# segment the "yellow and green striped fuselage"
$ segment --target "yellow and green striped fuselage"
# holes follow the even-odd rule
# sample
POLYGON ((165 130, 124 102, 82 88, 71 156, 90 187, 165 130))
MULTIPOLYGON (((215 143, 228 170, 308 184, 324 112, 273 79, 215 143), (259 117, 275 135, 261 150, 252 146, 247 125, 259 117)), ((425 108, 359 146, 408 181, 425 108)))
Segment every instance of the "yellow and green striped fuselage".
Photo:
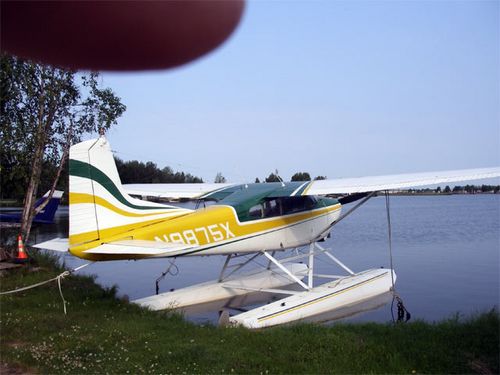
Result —
POLYGON ((206 255, 255 252, 267 250, 277 250, 300 246, 316 241, 326 236, 331 225, 339 216, 341 206, 337 200, 324 197, 305 196, 304 192, 308 187, 309 182, 298 182, 230 185, 197 197, 201 199, 215 201, 215 205, 195 210, 147 201, 130 196, 122 186, 109 144, 103 137, 96 140, 85 141, 71 147, 69 164, 70 184, 70 202, 69 251, 79 257, 92 260, 138 259, 152 257, 166 257, 186 255, 206 255))
MULTIPOLYGON (((309 210, 266 218, 244 221, 240 221, 234 207, 227 205, 215 205, 200 209, 171 219, 153 220, 133 225, 113 227, 102 233, 101 237, 106 238, 106 242, 125 240, 135 240, 158 241, 192 246, 186 255, 209 255, 253 252, 265 250, 280 250, 305 245, 319 239, 340 214, 341 206, 338 202, 309 210)), ((78 257, 91 260, 139 259, 144 257, 139 255, 132 256, 117 254, 91 254, 84 252, 102 244, 102 239, 77 244, 85 236, 80 234, 78 238, 70 238, 70 252, 78 257)))

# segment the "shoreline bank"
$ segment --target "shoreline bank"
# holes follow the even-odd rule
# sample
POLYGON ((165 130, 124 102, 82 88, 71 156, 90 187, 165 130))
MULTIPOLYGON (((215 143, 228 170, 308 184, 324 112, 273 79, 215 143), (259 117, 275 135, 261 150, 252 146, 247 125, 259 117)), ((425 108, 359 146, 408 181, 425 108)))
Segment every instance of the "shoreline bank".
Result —
MULTIPOLYGON (((221 328, 210 325, 195 325, 184 320, 182 316, 171 312, 152 312, 138 307, 116 297, 116 288, 102 288, 89 276, 69 276, 62 281, 62 292, 67 303, 67 316, 64 311, 56 282, 25 292, 0 296, 1 312, 1 362, 11 367, 42 373, 124 373, 128 372, 167 373, 397 373, 499 373, 498 349, 500 320, 499 312, 495 310, 467 318, 454 317, 437 323, 418 321, 399 325, 375 323, 354 324, 338 323, 331 326, 304 324, 254 331, 241 328, 221 328)), ((57 276, 63 270, 52 257, 36 256, 37 265, 13 271, 2 277, 1 291, 28 285, 57 276)))

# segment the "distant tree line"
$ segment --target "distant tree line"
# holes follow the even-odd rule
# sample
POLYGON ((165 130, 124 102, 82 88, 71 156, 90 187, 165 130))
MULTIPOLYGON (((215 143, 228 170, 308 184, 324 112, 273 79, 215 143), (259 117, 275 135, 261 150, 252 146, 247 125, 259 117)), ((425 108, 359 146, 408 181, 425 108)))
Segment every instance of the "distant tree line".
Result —
POLYGON ((483 185, 485 184, 481 185, 482 186, 476 185, 455 186, 452 191, 454 193, 479 193, 477 192, 486 193, 490 192, 499 193, 500 191, 500 185, 483 185))
MULTIPOLYGON (((203 183, 203 179, 184 172, 175 172, 168 166, 161 169, 153 162, 125 161, 115 157, 115 160, 122 183, 203 183)), ((18 201, 22 201, 24 197, 26 184, 24 180, 19 179, 19 181, 6 179, 2 178, 0 194, 0 199, 14 199, 18 201)), ((49 190, 59 167, 55 162, 46 159, 43 164, 42 173, 38 191, 38 196, 42 195, 49 190)), ((64 165, 57 188, 68 193, 68 171, 67 164, 64 165)), ((29 173, 28 166, 19 164, 12 168, 21 176, 25 176, 29 173)), ((62 199, 67 202, 67 194, 65 194, 62 199)))
POLYGON ((408 193, 423 194, 441 193, 446 194, 464 194, 487 193, 493 193, 497 194, 500 193, 500 185, 475 185, 455 186, 451 188, 447 185, 443 190, 439 186, 434 189, 429 188, 419 189, 408 189, 407 191, 408 193))
POLYGON ((153 162, 149 161, 145 163, 136 160, 128 161, 124 161, 116 157, 115 158, 116 166, 121 179, 121 182, 125 184, 132 183, 203 183, 202 179, 188 173, 180 172, 174 172, 171 168, 167 166, 161 169, 153 162))
MULTIPOLYGON (((291 181, 310 181, 312 180, 310 174, 307 172, 297 172, 291 177, 291 181)), ((281 182, 282 180, 276 171, 275 173, 272 173, 267 177, 263 180, 267 183, 274 182, 281 182)), ((320 176, 322 175, 315 177, 314 180, 325 180, 327 176, 320 176)), ((259 178, 258 177, 255 179, 255 183, 259 183, 261 182, 259 178)))

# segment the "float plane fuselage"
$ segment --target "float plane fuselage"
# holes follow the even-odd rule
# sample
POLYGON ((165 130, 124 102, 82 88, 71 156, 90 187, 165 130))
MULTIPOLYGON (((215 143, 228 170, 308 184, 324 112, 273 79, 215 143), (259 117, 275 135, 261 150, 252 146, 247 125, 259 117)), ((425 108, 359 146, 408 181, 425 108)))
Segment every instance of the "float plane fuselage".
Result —
POLYGON ((69 202, 70 206, 69 239, 44 242, 39 247, 67 251, 81 258, 95 261, 202 255, 253 253, 289 249, 311 244, 325 238, 340 215, 343 200, 325 197, 329 194, 343 194, 364 193, 415 186, 500 176, 500 168, 489 168, 468 170, 303 182, 287 182, 243 184, 150 184, 122 185, 109 144, 104 137, 79 143, 71 147, 69 164, 70 180, 69 202), (136 199, 132 195, 197 199, 216 203, 195 210, 136 199))
MULTIPOLYGON (((87 232, 70 236, 70 252, 79 257, 91 260, 135 259, 158 256, 201 255, 226 255, 232 253, 250 253, 259 250, 282 250, 305 245, 320 240, 328 234, 328 230, 340 215, 341 205, 338 200, 324 197, 289 195, 306 184, 292 183, 275 183, 240 185, 219 190, 211 199, 217 199, 217 203, 194 210, 165 207, 142 215, 144 221, 99 231, 99 238, 89 241, 95 232, 87 232), (127 249, 127 244, 136 246, 132 241, 149 249, 146 254, 132 251, 124 253, 127 249), (116 252, 91 250, 103 246, 102 235, 108 248, 115 246, 116 252), (224 194, 228 197, 219 200, 224 194), (170 215, 164 219, 163 214, 170 215), (116 249, 122 246, 121 250, 116 249)), ((123 213, 126 207, 117 207, 118 203, 113 201, 114 205, 108 204, 108 210, 123 213)))

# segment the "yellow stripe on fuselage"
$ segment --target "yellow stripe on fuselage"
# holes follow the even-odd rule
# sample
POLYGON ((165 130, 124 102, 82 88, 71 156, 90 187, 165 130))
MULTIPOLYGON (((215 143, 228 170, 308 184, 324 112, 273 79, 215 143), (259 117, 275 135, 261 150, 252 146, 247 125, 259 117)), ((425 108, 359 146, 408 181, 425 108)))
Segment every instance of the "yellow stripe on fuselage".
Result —
POLYGON ((156 236, 160 240, 168 240, 168 242, 176 242, 171 234, 179 234, 183 237, 185 232, 195 231, 195 235, 196 241, 190 242, 185 239, 184 243, 189 244, 203 246, 219 242, 223 242, 228 239, 243 237, 285 227, 307 220, 312 219, 333 211, 339 210, 342 205, 338 204, 319 209, 271 218, 255 220, 246 222, 240 222, 233 207, 220 205, 214 206, 199 210, 193 213, 159 224, 148 227, 134 233, 134 239, 149 240, 155 240, 156 236), (219 236, 210 234, 205 235, 203 227, 209 232, 226 231, 225 226, 230 230, 234 237, 228 238, 218 241, 213 238, 219 236))
MULTIPOLYGON (((111 242, 126 239, 160 241, 175 243, 183 243, 202 248, 207 246, 220 245, 238 239, 286 227, 324 215, 339 210, 341 205, 337 204, 328 207, 287 215, 244 222, 240 222, 233 207, 218 205, 205 208, 177 217, 157 220, 100 230, 100 239, 95 241, 95 232, 89 233, 91 242, 72 247, 71 251, 75 256, 87 257, 84 251, 100 245, 104 242, 111 242)), ((70 236, 70 244, 84 243, 85 234, 70 236)), ((106 260, 113 256, 106 255, 106 260)))
POLYGON ((104 229, 100 229, 99 232, 100 238, 96 239, 96 231, 74 234, 69 236, 70 247, 79 244, 78 246, 85 250, 93 248, 103 243, 108 241, 108 238, 112 238, 118 235, 124 238, 127 237, 131 237, 128 233, 144 227, 160 223, 166 220, 170 220, 172 218, 163 218, 159 219, 151 220, 104 229))

